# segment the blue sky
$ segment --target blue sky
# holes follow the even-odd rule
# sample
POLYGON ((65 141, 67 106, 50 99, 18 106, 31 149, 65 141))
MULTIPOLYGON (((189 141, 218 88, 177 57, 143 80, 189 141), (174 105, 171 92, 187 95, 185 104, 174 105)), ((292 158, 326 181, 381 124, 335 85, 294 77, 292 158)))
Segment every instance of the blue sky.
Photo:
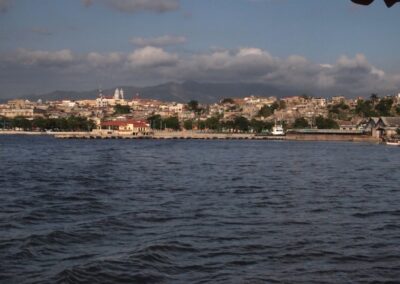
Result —
POLYGON ((198 80, 203 81, 231 81, 262 82, 279 86, 286 82, 294 89, 298 86, 319 92, 347 92, 354 94, 371 91, 394 92, 400 87, 399 25, 400 21, 400 3, 389 9, 380 0, 367 7, 356 5, 347 0, 140 0, 0 0, 0 83, 3 87, 0 97, 50 91, 54 89, 92 89, 101 84, 112 87, 119 84, 146 85, 168 81, 198 80), (306 82, 320 80, 320 85, 306 82), (51 78, 51 82, 44 83, 44 78, 51 78), (344 79, 346 73, 352 80, 344 79))

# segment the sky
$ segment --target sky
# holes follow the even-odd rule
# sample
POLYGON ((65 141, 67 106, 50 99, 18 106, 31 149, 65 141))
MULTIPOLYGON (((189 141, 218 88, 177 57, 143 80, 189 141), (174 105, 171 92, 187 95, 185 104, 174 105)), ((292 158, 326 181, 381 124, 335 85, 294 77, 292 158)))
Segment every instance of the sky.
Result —
POLYGON ((147 86, 171 81, 182 82, 188 80, 203 82, 257 82, 301 92, 307 91, 313 95, 328 95, 367 96, 372 93, 384 95, 400 93, 400 55, 399 49, 400 3, 389 9, 379 0, 368 6, 360 6, 346 0, 131 0, 0 0, 0 98, 9 98, 60 90, 88 90, 126 85, 147 86))

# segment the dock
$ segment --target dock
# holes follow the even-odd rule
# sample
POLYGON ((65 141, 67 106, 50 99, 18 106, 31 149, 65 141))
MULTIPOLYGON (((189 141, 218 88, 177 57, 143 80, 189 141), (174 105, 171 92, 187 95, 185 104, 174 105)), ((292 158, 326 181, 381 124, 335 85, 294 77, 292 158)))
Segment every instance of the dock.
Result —
POLYGON ((87 132, 89 133, 66 133, 54 134, 54 137, 58 139, 131 139, 142 140, 146 139, 157 140, 286 140, 286 136, 259 136, 254 134, 242 133, 217 133, 195 132, 186 131, 176 132, 167 132, 159 131, 151 134, 145 135, 137 134, 139 135, 132 135, 117 133, 108 134, 100 133, 102 134, 87 132))
POLYGON ((14 131, 0 131, 0 134, 11 135, 44 135, 53 136, 58 139, 85 139, 89 140, 100 139, 111 139, 152 140, 256 140, 279 141, 325 141, 348 142, 355 142, 378 143, 382 142, 382 140, 369 134, 362 132, 358 133, 347 131, 325 131, 289 132, 282 136, 276 136, 263 134, 247 133, 230 133, 191 131, 156 131, 148 133, 131 133, 114 131, 70 132, 36 132, 14 131))

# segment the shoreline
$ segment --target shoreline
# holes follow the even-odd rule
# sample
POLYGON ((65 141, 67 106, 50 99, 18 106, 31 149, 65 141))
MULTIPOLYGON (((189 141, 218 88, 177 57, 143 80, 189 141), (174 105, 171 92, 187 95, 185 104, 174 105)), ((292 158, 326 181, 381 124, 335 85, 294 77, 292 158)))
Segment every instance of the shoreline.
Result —
POLYGON ((133 135, 117 133, 109 134, 102 134, 94 132, 46 132, 24 131, 0 131, 0 135, 26 135, 39 136, 43 135, 48 136, 52 136, 57 139, 138 139, 161 140, 226 140, 247 140, 288 141, 306 141, 355 142, 357 143, 362 142, 378 144, 382 140, 368 135, 344 134, 309 134, 289 133, 284 136, 261 135, 257 135, 249 133, 208 133, 189 131, 176 131, 170 132, 166 131, 158 132, 157 131, 150 135, 133 135))
POLYGON ((54 136, 58 134, 74 134, 83 135, 91 132, 48 132, 30 131, 19 131, 5 130, 7 131, 0 130, 0 135, 23 135, 42 136, 40 135, 54 136))

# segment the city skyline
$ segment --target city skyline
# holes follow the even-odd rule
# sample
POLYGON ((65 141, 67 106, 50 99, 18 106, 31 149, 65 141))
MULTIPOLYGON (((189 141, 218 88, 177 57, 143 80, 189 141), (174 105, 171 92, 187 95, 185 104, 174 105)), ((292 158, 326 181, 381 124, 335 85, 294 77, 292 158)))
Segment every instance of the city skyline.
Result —
POLYGON ((228 1, 130 0, 52 1, 44 0, 40 2, 26 1, 0 0, 0 15, 0 83, 2 87, 0 98, 10 98, 28 94, 49 92, 57 89, 72 90, 90 90, 99 86, 136 85, 140 86, 153 85, 170 81, 231 82, 262 83, 278 88, 285 88, 302 91, 312 90, 315 95, 322 93, 332 95, 339 93, 352 96, 376 93, 383 95, 397 93, 400 88, 400 62, 393 46, 398 46, 400 40, 395 37, 398 20, 396 16, 397 6, 388 10, 380 0, 368 7, 354 5, 351 1, 308 1, 248 0, 228 1))

